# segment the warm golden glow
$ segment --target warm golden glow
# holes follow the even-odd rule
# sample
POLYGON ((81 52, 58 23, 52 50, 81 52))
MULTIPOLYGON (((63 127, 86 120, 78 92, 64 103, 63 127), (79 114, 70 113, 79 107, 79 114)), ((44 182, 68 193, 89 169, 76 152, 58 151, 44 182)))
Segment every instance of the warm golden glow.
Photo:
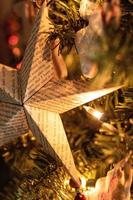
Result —
POLYGON ((86 187, 86 178, 82 176, 81 179, 81 183, 82 189, 85 189, 86 187))
POLYGON ((98 111, 94 111, 93 113, 93 117, 94 116, 98 119, 100 119, 101 118, 103 114, 102 113, 98 111))
POLYGON ((100 120, 103 114, 103 113, 100 112, 96 110, 91 107, 87 106, 83 106, 83 107, 88 113, 92 115, 99 120, 100 120))
POLYGON ((95 187, 88 187, 86 191, 83 192, 86 197, 90 197, 91 195, 91 198, 95 199, 93 197, 96 192, 95 187))
POLYGON ((65 179, 64 182, 64 186, 68 186, 69 184, 69 179, 65 179))

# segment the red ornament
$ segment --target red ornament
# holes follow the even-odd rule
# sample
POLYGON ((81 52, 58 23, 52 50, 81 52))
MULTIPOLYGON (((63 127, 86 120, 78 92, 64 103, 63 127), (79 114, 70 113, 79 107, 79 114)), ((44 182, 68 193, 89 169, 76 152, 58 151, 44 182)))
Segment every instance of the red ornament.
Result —
POLYGON ((87 200, 85 196, 83 196, 85 195, 78 192, 74 200, 87 200))
MULTIPOLYGON (((69 182, 69 183, 72 188, 76 188, 74 189, 81 187, 79 185, 75 183, 71 178, 69 182)), ((80 180, 80 182, 81 182, 81 181, 80 180)))

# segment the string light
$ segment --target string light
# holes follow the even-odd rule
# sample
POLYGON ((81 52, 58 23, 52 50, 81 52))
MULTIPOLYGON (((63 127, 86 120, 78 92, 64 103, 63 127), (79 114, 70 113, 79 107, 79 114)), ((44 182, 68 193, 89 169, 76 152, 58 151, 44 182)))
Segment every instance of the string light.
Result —
POLYGON ((85 189, 86 187, 86 178, 82 176, 81 179, 81 185, 82 189, 85 189))
POLYGON ((20 57, 22 52, 21 51, 18 47, 14 47, 12 50, 12 52, 16 57, 20 57))
POLYGON ((89 113, 99 120, 100 120, 103 114, 103 113, 100 112, 96 110, 91 107, 87 106, 83 106, 84 109, 89 113))
POLYGON ((89 106, 83 106, 83 107, 86 111, 87 112, 96 118, 101 122, 101 128, 105 129, 112 132, 116 132, 117 134, 118 131, 112 124, 108 123, 102 121, 101 118, 103 115, 104 114, 96 110, 89 106))
POLYGON ((8 41, 9 45, 14 46, 18 44, 20 38, 16 35, 15 34, 11 35, 8 39, 8 41))

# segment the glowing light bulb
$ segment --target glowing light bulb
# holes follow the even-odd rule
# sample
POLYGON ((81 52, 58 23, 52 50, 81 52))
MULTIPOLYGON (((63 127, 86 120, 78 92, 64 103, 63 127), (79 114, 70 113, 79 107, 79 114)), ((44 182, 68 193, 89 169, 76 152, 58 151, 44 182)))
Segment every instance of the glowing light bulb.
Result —
POLYGON ((85 177, 82 176, 81 179, 81 185, 84 190, 86 187, 86 181, 85 177))
POLYGON ((68 186, 69 184, 69 179, 65 179, 64 184, 64 186, 68 186))
POLYGON ((18 36, 14 34, 15 35, 11 35, 8 39, 8 41, 9 45, 14 46, 18 44, 20 38, 18 37, 20 36, 18 36))
POLYGON ((83 106, 84 109, 89 113, 99 120, 100 120, 103 114, 103 113, 100 112, 96 110, 91 107, 87 106, 83 106))
POLYGON ((18 47, 14 47, 12 50, 13 54, 17 57, 20 57, 21 55, 21 51, 18 47))
POLYGON ((95 187, 88 187, 86 191, 84 191, 84 195, 87 197, 91 197, 92 200, 95 199, 91 196, 95 196, 94 195, 96 192, 95 187))
POLYGON ((98 119, 100 119, 102 116, 104 114, 98 111, 94 111, 93 113, 93 117, 94 116, 98 119))

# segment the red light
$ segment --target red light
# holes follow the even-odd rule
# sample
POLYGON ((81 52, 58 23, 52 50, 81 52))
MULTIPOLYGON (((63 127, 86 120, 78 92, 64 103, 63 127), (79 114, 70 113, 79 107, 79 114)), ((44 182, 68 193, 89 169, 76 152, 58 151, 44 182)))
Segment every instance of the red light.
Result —
POLYGON ((13 54, 17 57, 20 57, 21 55, 21 50, 18 48, 16 47, 12 49, 13 54))
POLYGON ((17 45, 19 41, 19 37, 16 35, 11 35, 8 39, 8 41, 9 45, 13 46, 17 45))
POLYGON ((21 68, 22 62, 20 62, 16 65, 16 69, 20 70, 21 68))

